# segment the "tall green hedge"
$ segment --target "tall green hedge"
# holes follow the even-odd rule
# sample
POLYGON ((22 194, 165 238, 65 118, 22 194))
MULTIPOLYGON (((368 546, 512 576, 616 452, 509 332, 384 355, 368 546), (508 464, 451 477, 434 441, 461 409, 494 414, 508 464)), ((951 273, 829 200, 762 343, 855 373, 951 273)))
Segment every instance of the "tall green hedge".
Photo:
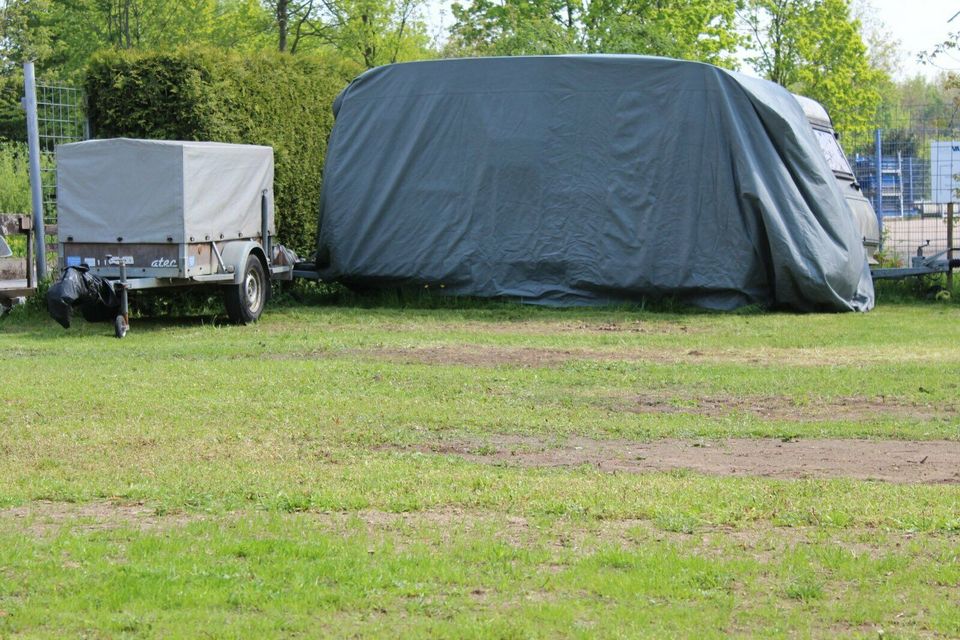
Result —
POLYGON ((181 140, 201 140, 268 145, 274 148, 276 214, 279 240, 301 252, 314 250, 319 196, 326 146, 333 120, 331 108, 335 96, 359 70, 338 60, 271 53, 242 56, 218 50, 190 48, 169 52, 105 52, 97 55, 88 67, 85 83, 89 102, 89 115, 95 137, 127 137, 181 140))

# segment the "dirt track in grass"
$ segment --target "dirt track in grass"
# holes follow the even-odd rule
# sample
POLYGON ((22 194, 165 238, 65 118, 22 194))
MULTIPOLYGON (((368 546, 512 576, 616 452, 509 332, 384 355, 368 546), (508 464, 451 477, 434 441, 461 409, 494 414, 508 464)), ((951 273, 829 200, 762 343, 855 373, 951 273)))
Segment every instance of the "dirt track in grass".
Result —
MULTIPOLYGON (((587 523, 561 518, 550 521, 516 514, 454 506, 446 506, 416 511, 394 512, 368 508, 355 511, 318 510, 281 514, 282 519, 315 521, 323 530, 347 537, 362 529, 371 540, 392 535, 391 548, 401 551, 414 544, 445 545, 456 531, 468 531, 478 536, 490 535, 510 546, 589 553, 613 542, 628 547, 652 542, 695 545, 690 550, 703 556, 727 554, 733 548, 761 562, 771 562, 799 545, 816 544, 822 535, 817 526, 778 526, 754 521, 744 528, 727 525, 712 525, 693 519, 682 521, 682 528, 668 518, 595 519, 587 523), (421 531, 436 532, 424 538, 421 531)), ((37 539, 51 539, 66 533, 97 534, 118 529, 166 535, 189 524, 218 516, 177 511, 160 513, 144 504, 101 500, 81 504, 38 500, 14 507, 0 509, 0 531, 12 530, 37 539)), ((878 558, 885 553, 885 541, 892 541, 898 546, 920 535, 933 541, 938 534, 905 532, 880 532, 875 528, 847 527, 831 533, 831 543, 858 555, 878 558)), ((244 519, 259 517, 246 512, 233 512, 219 516, 220 526, 229 527, 244 519)), ((562 565, 548 564, 544 568, 550 572, 562 569, 562 565)), ((74 568, 81 566, 65 558, 63 567, 74 568)))
POLYGON ((0 525, 14 523, 21 531, 35 536, 56 535, 66 527, 84 531, 103 531, 115 529, 126 529, 146 531, 185 525, 201 516, 182 514, 166 514, 142 503, 135 503, 99 500, 83 504, 43 500, 39 500, 20 506, 0 509, 0 525))
MULTIPOLYGON (((713 348, 685 349, 651 346, 606 347, 601 348, 573 347, 569 348, 467 344, 443 344, 428 346, 390 346, 343 348, 317 348, 266 354, 267 358, 275 360, 311 360, 327 358, 344 358, 412 365, 541 368, 555 368, 578 362, 643 362, 661 364, 724 364, 795 366, 802 367, 868 365, 887 361, 891 354, 872 352, 857 348, 809 349, 723 349, 713 348)), ((892 354, 899 362, 933 362, 956 363, 956 352, 940 350, 927 352, 903 351, 892 354)), ((508 333, 501 327, 494 327, 489 333, 508 333)), ((249 357, 249 354, 240 354, 235 357, 249 357)), ((524 333, 513 330, 512 335, 524 333)))
POLYGON ((752 415, 765 420, 782 420, 800 422, 831 421, 839 420, 857 422, 885 417, 905 420, 926 421, 949 418, 957 414, 957 409, 953 406, 915 403, 897 398, 856 396, 819 399, 815 402, 799 402, 786 396, 772 395, 739 396, 727 395, 698 395, 685 390, 668 395, 662 391, 643 393, 616 398, 599 399, 596 403, 611 410, 648 414, 679 414, 696 415, 716 418, 738 414, 752 415))
MULTIPOLYGON (((395 346, 371 347, 324 351, 309 351, 297 354, 280 354, 279 358, 351 357, 407 364, 494 367, 506 366, 527 368, 546 367, 558 367, 576 361, 631 362, 651 362, 661 364, 702 363, 722 363, 756 365, 823 366, 848 366, 852 364, 868 364, 886 361, 891 355, 854 348, 821 350, 817 349, 721 349, 713 348, 681 349, 673 347, 640 346, 598 348, 576 347, 566 348, 467 344, 445 344, 441 345, 408 347, 395 346)), ((956 361, 956 354, 952 352, 895 353, 897 360, 904 362, 956 361)))
POLYGON ((577 437, 560 442, 532 437, 496 435, 484 438, 464 439, 384 449, 459 456, 472 462, 528 467, 572 467, 588 465, 606 472, 638 473, 684 469, 709 475, 766 477, 781 479, 804 479, 845 478, 899 483, 960 484, 960 441, 877 441, 857 439, 828 439, 794 440, 737 438, 713 441, 696 441, 669 439, 647 442, 616 440, 597 440, 577 437))

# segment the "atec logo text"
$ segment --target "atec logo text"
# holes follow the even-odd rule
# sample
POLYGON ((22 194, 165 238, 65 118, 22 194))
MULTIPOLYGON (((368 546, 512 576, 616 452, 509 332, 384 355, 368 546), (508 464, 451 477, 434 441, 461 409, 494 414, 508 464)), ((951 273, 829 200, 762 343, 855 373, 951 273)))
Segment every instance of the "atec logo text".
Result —
POLYGON ((162 267, 160 268, 169 267, 177 267, 177 263, 176 259, 159 258, 151 262, 151 267, 162 267))

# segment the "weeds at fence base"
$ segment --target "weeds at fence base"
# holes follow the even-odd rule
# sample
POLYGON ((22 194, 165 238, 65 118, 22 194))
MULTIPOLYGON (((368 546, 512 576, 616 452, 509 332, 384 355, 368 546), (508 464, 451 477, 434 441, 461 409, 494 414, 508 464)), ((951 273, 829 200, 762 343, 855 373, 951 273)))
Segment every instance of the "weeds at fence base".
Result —
POLYGON ((887 303, 908 302, 923 300, 944 304, 956 304, 960 292, 955 284, 952 291, 948 290, 945 274, 909 277, 898 280, 891 280, 875 281, 876 300, 878 305, 887 303))

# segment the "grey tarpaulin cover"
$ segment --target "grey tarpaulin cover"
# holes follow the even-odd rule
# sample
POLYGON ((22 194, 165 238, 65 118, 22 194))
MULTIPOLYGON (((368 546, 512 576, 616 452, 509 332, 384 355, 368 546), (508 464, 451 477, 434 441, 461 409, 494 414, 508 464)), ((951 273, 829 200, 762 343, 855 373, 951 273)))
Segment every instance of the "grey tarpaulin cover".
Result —
POLYGON ((462 59, 397 64, 370 70, 353 81, 334 102, 336 118, 328 149, 320 215, 318 262, 322 276, 360 284, 420 284, 466 295, 515 297, 531 302, 557 305, 630 301, 645 296, 671 295, 700 306, 727 309, 755 302, 804 310, 870 310, 875 297, 860 234, 799 104, 786 90, 772 83, 698 63, 651 57, 605 55, 462 59))
POLYGON ((261 193, 266 190, 271 201, 274 170, 273 151, 271 147, 207 142, 144 140, 118 138, 74 143, 57 146, 58 233, 61 239, 69 237, 75 242, 111 243, 121 236, 128 243, 201 242, 207 239, 251 237, 261 234, 261 193))

